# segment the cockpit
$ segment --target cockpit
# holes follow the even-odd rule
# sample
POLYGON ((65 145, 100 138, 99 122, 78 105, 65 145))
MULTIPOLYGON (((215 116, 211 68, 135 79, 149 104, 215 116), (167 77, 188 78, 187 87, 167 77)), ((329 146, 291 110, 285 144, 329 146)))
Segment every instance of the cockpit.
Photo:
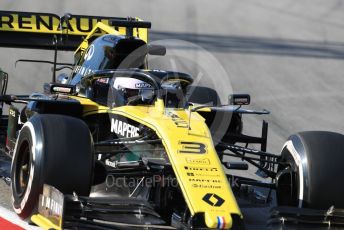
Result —
POLYGON ((192 83, 192 79, 189 75, 184 73, 155 70, 127 69, 125 70, 105 70, 97 73, 93 76, 89 76, 90 82, 85 93, 96 102, 111 107, 115 107, 127 105, 151 105, 158 97, 163 100, 166 108, 186 108, 186 96, 187 87, 192 83))
POLYGON ((75 66, 68 84, 77 86, 78 90, 78 95, 83 95, 101 104, 111 107, 115 107, 127 105, 151 105, 158 96, 164 100, 165 107, 170 108, 186 108, 186 87, 192 83, 192 79, 188 74, 178 72, 154 70, 148 70, 147 57, 151 52, 145 41, 135 37, 128 37, 108 34, 95 39, 89 47, 82 53, 75 53, 75 66))

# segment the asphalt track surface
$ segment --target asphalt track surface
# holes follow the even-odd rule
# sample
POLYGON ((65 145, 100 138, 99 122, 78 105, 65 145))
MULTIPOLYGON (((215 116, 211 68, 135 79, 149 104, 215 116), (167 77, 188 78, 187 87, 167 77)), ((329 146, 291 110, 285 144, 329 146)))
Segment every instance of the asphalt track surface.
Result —
MULTIPOLYGON (((270 124, 268 151, 278 153, 286 138, 293 133, 306 130, 328 130, 343 133, 344 129, 343 115, 344 107, 343 93, 344 75, 344 0, 279 0, 269 1, 261 0, 187 1, 179 0, 169 1, 165 0, 133 1, 124 0, 76 1, 65 0, 49 1, 3 0, 0 4, 2 10, 49 12, 61 15, 65 13, 113 16, 137 16, 152 22, 151 40, 175 38, 188 41, 197 44, 213 54, 225 69, 234 92, 251 94, 252 108, 265 108, 271 111, 271 115, 264 117, 270 124)), ((28 93, 34 91, 42 91, 42 83, 51 80, 50 66, 22 63, 14 69, 14 61, 20 58, 36 58, 52 60, 53 54, 49 51, 43 51, 0 48, 0 66, 10 73, 9 93, 28 93)), ((267 209, 261 210, 244 212, 252 229, 264 228, 264 218, 267 209)), ((259 135, 262 117, 258 116, 244 116, 245 133, 259 135)), ((9 207, 9 191, 1 181, 0 203, 4 207, 9 207)), ((72 61, 72 53, 59 53, 60 61, 72 61)), ((254 168, 248 173, 253 175, 254 168)))

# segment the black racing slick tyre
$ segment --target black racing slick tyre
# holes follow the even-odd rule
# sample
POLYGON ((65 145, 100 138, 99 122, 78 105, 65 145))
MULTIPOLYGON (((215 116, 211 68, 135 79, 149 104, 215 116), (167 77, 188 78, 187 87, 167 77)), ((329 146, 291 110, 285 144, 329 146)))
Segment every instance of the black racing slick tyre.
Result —
POLYGON ((344 161, 344 135, 337 133, 321 131, 311 131, 307 132, 302 132, 291 136, 283 147, 279 164, 277 176, 277 188, 276 192, 277 198, 277 202, 279 206, 293 206, 301 208, 328 209, 333 205, 337 208, 344 208, 344 187, 342 184, 342 179, 344 175, 343 165, 344 161))
POLYGON ((25 123, 19 134, 12 162, 11 176, 12 202, 15 211, 21 218, 26 219, 32 214, 35 209, 44 184, 53 186, 65 194, 71 194, 74 192, 78 195, 88 196, 92 183, 92 174, 94 162, 93 143, 91 135, 87 126, 82 120, 75 118, 59 115, 47 115, 35 115, 29 121, 25 123))

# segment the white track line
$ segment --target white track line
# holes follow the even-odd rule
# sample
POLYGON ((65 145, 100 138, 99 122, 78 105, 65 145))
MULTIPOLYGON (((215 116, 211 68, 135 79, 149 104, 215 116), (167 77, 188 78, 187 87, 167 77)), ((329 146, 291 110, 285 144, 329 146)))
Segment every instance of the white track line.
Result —
POLYGON ((38 230, 41 228, 34 226, 30 225, 26 222, 19 218, 14 212, 0 206, 0 217, 22 228, 28 230, 38 230))

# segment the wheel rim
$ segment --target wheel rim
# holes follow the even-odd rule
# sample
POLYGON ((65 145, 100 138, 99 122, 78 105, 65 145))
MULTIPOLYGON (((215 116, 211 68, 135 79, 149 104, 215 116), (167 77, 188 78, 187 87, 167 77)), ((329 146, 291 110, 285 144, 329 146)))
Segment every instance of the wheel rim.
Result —
POLYGON ((21 145, 18 154, 18 159, 16 167, 15 175, 15 179, 14 184, 15 182, 15 188, 19 197, 22 197, 25 193, 28 186, 31 165, 30 154, 29 142, 28 141, 24 141, 21 145))
POLYGON ((278 205, 297 206, 298 200, 297 194, 298 194, 297 184, 298 184, 297 180, 298 180, 297 172, 293 166, 294 162, 284 162, 284 166, 283 170, 282 167, 278 169, 277 180, 278 186, 276 192, 277 190, 277 201, 278 205))

